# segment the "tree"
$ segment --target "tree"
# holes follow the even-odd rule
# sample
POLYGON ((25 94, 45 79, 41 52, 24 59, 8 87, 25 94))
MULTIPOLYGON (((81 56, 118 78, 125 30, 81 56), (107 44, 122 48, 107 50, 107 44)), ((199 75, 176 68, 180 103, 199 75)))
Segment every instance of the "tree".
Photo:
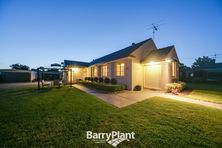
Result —
POLYGON ((195 69, 205 66, 214 65, 215 63, 215 59, 211 58, 207 57, 209 56, 204 56, 202 57, 197 58, 199 59, 195 59, 197 60, 193 63, 192 68, 195 69))
POLYGON ((30 70, 29 66, 20 64, 16 63, 18 64, 13 64, 9 66, 13 69, 20 70, 30 70))
POLYGON ((184 72, 191 69, 191 68, 182 63, 179 62, 179 70, 180 72, 184 72))

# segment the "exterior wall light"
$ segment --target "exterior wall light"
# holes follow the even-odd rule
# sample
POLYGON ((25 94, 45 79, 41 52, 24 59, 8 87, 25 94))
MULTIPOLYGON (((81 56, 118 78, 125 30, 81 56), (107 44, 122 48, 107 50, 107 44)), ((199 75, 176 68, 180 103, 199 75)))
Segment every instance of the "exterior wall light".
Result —
POLYGON ((170 63, 171 61, 171 59, 165 59, 165 62, 170 63))
POLYGON ((75 67, 70 69, 73 71, 71 72, 78 73, 79 72, 79 68, 75 67))

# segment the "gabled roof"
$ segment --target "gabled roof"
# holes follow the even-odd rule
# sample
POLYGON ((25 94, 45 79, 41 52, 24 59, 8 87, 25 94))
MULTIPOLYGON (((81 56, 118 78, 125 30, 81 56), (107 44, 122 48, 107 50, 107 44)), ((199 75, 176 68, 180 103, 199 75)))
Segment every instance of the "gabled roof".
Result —
MULTIPOLYGON (((173 58, 171 57, 172 55, 168 54, 173 50, 175 50, 175 47, 173 46, 169 46, 167 47, 161 48, 156 50, 152 50, 149 54, 145 59, 143 62, 148 62, 152 61, 156 62, 164 60, 167 58, 173 58)), ((177 55, 173 55, 176 57, 176 60, 178 60, 177 55)))
POLYGON ((64 60, 64 67, 68 66, 69 65, 77 66, 88 67, 90 63, 87 62, 75 61, 68 60, 64 60))
POLYGON ((94 60, 89 64, 91 65, 97 64, 99 63, 103 63, 119 59, 127 57, 138 48, 146 42, 153 39, 150 38, 148 39, 143 41, 136 44, 132 44, 132 46, 130 46, 115 52, 102 57, 94 60))

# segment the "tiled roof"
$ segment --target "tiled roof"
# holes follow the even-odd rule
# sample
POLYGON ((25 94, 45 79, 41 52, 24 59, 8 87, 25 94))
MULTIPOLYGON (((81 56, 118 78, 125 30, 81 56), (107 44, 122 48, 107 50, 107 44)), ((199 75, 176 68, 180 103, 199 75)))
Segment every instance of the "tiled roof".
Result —
MULTIPOLYGON (((116 60, 130 56, 130 54, 140 47, 141 46, 146 42, 153 39, 150 38, 150 39, 145 40, 136 44, 132 44, 132 46, 130 46, 115 52, 102 57, 94 60, 91 62, 72 61, 68 60, 64 60, 64 65, 65 67, 69 65, 80 66, 88 67, 88 66, 96 64, 103 63, 111 61, 116 60)), ((169 46, 167 47, 154 50, 152 50, 144 61, 153 61, 151 60, 158 61, 165 60, 169 55, 169 53, 173 50, 175 50, 175 47, 173 46, 169 46)), ((176 57, 178 60, 177 56, 176 57)))
POLYGON ((102 57, 94 60, 90 63, 90 65, 94 65, 95 64, 107 62, 115 60, 122 58, 127 57, 138 48, 146 42, 153 39, 150 38, 148 39, 143 41, 136 44, 132 44, 132 46, 130 46, 115 52, 102 57))
POLYGON ((164 60, 169 56, 167 55, 171 52, 170 51, 174 49, 174 46, 170 46, 162 48, 156 50, 152 50, 146 58, 145 61, 159 61, 164 60))

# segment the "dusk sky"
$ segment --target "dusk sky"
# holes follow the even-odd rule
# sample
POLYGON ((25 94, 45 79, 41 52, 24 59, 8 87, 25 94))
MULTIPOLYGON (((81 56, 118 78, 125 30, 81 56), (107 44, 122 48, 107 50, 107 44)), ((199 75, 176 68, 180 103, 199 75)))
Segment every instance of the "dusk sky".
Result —
POLYGON ((175 45, 179 57, 181 62, 189 66, 194 62, 195 58, 202 56, 206 56, 215 57, 212 55, 217 54, 216 62, 222 62, 222 0, 194 0, 190 1, 162 0, 100 0, 82 0, 78 1, 58 0, 0 0, 0 68, 9 68, 9 65, 16 63, 24 64, 34 68, 41 66, 47 66, 53 63, 61 63, 64 59, 90 62, 91 60, 105 55, 131 45, 134 41, 136 43, 152 37, 152 30, 147 30, 152 22, 164 23, 159 29, 155 36, 155 42, 158 48, 171 45, 175 45))

